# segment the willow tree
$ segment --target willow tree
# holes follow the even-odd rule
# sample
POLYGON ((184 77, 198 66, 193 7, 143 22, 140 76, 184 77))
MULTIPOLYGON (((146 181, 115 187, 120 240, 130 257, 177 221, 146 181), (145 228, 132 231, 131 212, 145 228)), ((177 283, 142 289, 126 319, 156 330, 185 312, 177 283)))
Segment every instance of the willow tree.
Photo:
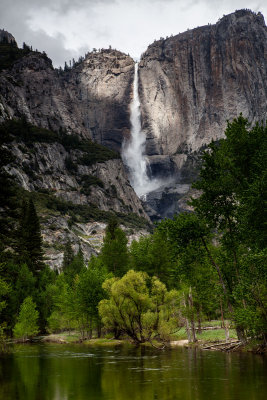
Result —
POLYGON ((99 313, 103 323, 106 328, 117 333, 123 334, 128 336, 136 343, 150 342, 154 338, 158 338, 162 340, 168 340, 171 332, 177 330, 179 322, 179 294, 176 290, 167 291, 166 286, 155 277, 149 278, 146 273, 130 270, 120 279, 115 277, 105 281, 103 287, 107 294, 108 298, 100 301, 99 306, 99 313))

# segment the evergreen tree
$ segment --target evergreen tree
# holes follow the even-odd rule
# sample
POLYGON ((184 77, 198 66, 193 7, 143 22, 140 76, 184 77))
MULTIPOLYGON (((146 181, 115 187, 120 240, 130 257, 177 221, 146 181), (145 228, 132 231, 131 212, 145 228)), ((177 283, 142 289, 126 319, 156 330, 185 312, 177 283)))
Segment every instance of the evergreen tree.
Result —
POLYGON ((117 276, 121 276, 128 270, 129 252, 128 254, 127 243, 128 241, 126 235, 123 230, 119 226, 118 221, 114 218, 112 218, 107 226, 105 235, 103 245, 100 256, 102 261, 104 265, 108 271, 113 273, 117 276))
POLYGON ((19 260, 27 263, 30 268, 34 274, 38 273, 44 266, 43 259, 42 240, 39 220, 37 215, 33 201, 30 199, 29 201, 23 203, 19 226, 18 233, 18 242, 19 260))
POLYGON ((65 256, 63 262, 63 264, 65 259, 65 266, 63 270, 66 276, 66 280, 67 280, 69 284, 72 284, 73 280, 77 274, 79 274, 85 267, 83 252, 82 251, 81 246, 79 246, 79 250, 75 256, 73 252, 70 243, 66 245, 66 251, 64 254, 65 256), (69 261, 71 262, 67 262, 67 258, 69 261))
POLYGON ((63 258, 63 262, 62 266, 63 272, 66 272, 68 269, 71 263, 73 262, 74 258, 74 252, 71 245, 71 244, 69 237, 65 245, 63 258))

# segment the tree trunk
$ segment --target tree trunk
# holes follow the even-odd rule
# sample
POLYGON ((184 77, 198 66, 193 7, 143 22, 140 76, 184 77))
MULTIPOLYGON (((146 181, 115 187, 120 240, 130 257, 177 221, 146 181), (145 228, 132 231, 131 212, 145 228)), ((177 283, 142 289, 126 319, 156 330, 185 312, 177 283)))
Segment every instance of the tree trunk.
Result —
POLYGON ((225 330, 225 339, 227 343, 229 340, 229 329, 228 322, 225 322, 224 317, 222 303, 221 298, 220 301, 221 314, 222 322, 222 326, 225 330))
POLYGON ((101 325, 100 321, 97 325, 97 337, 100 338, 101 336, 101 325))
POLYGON ((244 328, 237 326, 236 329, 237 336, 238 338, 241 342, 245 342, 246 341, 246 337, 244 328))
POLYGON ((192 290, 190 286, 189 293, 189 305, 192 311, 191 322, 191 329, 193 342, 197 342, 196 333, 194 317, 193 308, 193 303, 192 290))
POLYGON ((198 333, 200 334, 202 333, 201 320, 201 316, 200 309, 197 310, 198 322, 198 333))
MULTIPOLYGON (((191 342, 191 334, 189 324, 189 322, 186 316, 185 318, 185 326, 188 339, 188 342, 191 342)), ((183 304, 186 310, 186 306, 185 293, 183 296, 183 304)))

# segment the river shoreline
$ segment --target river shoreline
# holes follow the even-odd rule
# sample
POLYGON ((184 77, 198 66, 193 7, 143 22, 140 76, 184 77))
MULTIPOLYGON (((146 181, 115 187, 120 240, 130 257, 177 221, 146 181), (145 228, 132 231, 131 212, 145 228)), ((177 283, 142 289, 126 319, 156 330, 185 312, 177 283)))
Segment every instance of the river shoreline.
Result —
MULTIPOLYGON (((181 340, 174 340, 167 343, 164 348, 172 348, 180 347, 191 348, 197 348, 204 351, 208 350, 211 351, 238 352, 249 352, 255 354, 267 354, 267 348, 261 341, 251 341, 240 344, 240 342, 236 340, 222 341, 199 341, 195 343, 189 342, 186 338, 181 340)), ((112 347, 124 345, 133 346, 137 346, 132 341, 125 339, 120 340, 112 338, 103 338, 81 339, 74 336, 62 334, 51 334, 49 335, 45 335, 41 337, 34 338, 33 342, 51 343, 58 344, 75 344, 79 343, 88 346, 110 346, 112 347)), ((155 342, 155 347, 150 343, 140 344, 143 346, 154 347, 160 349, 162 348, 162 342, 155 342)))

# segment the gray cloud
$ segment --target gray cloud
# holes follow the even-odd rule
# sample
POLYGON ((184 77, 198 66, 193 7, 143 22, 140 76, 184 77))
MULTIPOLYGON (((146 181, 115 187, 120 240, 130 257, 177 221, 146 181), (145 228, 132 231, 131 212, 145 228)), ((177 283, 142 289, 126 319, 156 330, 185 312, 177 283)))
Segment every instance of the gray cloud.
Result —
POLYGON ((20 45, 25 42, 41 51, 45 51, 52 58, 54 65, 61 65, 73 57, 76 58, 93 47, 98 48, 107 47, 111 45, 135 57, 139 56, 154 39, 172 34, 176 34, 190 28, 203 25, 209 22, 214 23, 223 15, 244 7, 262 11, 266 16, 267 12, 266 0, 190 0, 186 2, 182 0, 44 0, 0 0, 0 28, 4 28, 14 35, 20 45))

